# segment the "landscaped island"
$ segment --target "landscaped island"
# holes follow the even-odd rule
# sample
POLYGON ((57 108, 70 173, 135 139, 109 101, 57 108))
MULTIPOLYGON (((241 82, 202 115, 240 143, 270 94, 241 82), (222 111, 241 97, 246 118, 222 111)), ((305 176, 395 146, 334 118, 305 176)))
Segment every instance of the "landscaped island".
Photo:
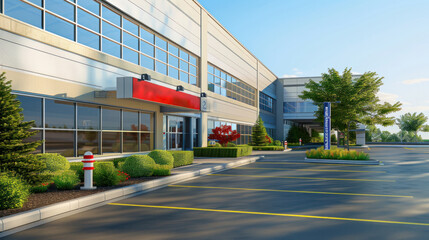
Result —
POLYGON ((310 159, 323 159, 344 160, 370 160, 369 154, 368 154, 364 152, 359 152, 355 150, 351 150, 341 149, 335 147, 334 146, 332 150, 324 150, 323 147, 306 151, 306 157, 310 159))

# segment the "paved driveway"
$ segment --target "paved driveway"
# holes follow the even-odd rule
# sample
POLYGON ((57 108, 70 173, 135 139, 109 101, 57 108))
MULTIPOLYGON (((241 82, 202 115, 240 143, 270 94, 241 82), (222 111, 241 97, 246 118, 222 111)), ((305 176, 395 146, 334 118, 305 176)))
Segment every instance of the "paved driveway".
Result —
POLYGON ((360 166, 313 164, 303 163, 304 152, 293 152, 269 156, 256 163, 202 177, 114 203, 9 236, 7 239, 209 239, 429 239, 429 149, 395 148, 375 148, 370 150, 371 157, 384 161, 385 166, 360 166))

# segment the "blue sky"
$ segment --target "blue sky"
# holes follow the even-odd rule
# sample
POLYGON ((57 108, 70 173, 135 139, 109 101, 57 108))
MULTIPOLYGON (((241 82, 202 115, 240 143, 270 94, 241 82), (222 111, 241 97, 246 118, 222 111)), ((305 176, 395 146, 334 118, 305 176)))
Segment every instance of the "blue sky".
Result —
MULTIPOLYGON (((332 67, 340 71, 347 67, 352 67, 352 72, 361 73, 373 71, 384 77, 379 99, 391 102, 398 101, 403 102, 403 110, 395 115, 396 117, 406 112, 422 112, 429 117, 429 0, 276 0, 198 0, 202 5, 248 49, 279 77, 288 76, 318 76, 332 67)), ((395 126, 386 128, 393 133, 399 129, 395 126)))

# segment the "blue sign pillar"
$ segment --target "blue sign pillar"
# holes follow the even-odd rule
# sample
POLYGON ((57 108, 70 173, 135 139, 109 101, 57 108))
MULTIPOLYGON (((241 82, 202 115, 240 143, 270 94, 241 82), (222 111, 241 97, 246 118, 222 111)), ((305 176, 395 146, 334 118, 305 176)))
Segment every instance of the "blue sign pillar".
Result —
POLYGON ((330 134, 331 130, 331 103, 329 102, 324 102, 324 143, 324 149, 326 150, 330 150, 331 142, 330 134))

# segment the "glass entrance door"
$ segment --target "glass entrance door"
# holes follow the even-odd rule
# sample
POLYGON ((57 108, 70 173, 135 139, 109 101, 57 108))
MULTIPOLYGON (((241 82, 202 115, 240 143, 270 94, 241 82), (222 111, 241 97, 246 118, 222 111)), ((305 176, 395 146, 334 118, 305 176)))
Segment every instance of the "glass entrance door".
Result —
POLYGON ((183 140, 184 134, 183 136, 184 130, 184 117, 167 116, 167 134, 166 132, 167 138, 167 149, 174 150, 183 150, 183 140))

